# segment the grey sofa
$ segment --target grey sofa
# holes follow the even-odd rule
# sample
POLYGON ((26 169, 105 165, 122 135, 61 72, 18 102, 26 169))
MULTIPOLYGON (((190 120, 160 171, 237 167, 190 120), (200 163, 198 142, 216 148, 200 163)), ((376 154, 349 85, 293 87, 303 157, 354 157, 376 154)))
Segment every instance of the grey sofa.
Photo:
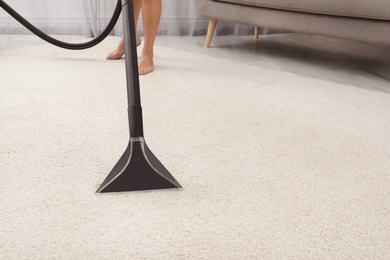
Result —
MULTIPOLYGON (((257 29, 260 27, 274 29, 278 29, 295 32, 321 35, 331 37, 341 38, 382 45, 390 45, 390 0, 193 0, 199 16, 209 18, 209 25, 205 47, 209 47, 218 20, 253 25, 257 29)), ((255 30, 255 35, 259 31, 255 30)))

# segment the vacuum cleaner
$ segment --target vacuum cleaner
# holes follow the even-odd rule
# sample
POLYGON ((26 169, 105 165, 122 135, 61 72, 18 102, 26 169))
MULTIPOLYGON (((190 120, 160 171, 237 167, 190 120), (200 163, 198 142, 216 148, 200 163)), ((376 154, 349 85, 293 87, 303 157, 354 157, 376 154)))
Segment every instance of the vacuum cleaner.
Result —
POLYGON ((114 27, 122 11, 125 46, 125 58, 128 110, 129 131, 130 136, 127 148, 111 171, 97 190, 97 193, 134 191, 182 188, 178 182, 169 172, 150 150, 145 142, 143 134, 143 123, 140 93, 135 29, 133 0, 118 0, 114 13, 108 25, 102 33, 97 37, 85 43, 69 43, 57 40, 44 33, 30 23, 15 11, 2 0, 0 0, 0 7, 2 8, 29 30, 45 41, 62 48, 77 50, 93 47, 105 39, 114 27))

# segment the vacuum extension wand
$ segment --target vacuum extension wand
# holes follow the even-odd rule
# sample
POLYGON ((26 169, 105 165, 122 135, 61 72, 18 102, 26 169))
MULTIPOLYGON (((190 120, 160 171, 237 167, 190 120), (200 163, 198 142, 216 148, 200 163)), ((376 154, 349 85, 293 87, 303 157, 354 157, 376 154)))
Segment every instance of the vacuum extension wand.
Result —
POLYGON ((143 133, 142 110, 140 100, 139 81, 135 29, 133 0, 122 0, 122 10, 124 34, 125 46, 125 53, 126 75, 128 102, 128 112, 130 135, 130 140, 127 148, 124 153, 97 191, 98 193, 105 192, 134 191, 137 190, 147 190, 162 189, 181 188, 181 186, 148 148, 143 137, 143 133))
POLYGON ((125 56, 128 110, 128 114, 130 138, 127 148, 119 160, 98 189, 96 193, 162 189, 181 188, 181 186, 149 149, 146 144, 143 135, 143 125, 139 83, 138 66, 136 44, 136 34, 135 29, 133 0, 119 0, 114 14, 108 26, 103 33, 96 38, 86 43, 79 44, 75 44, 58 41, 42 32, 27 21, 10 7, 2 0, 0 0, 0 6, 29 30, 41 38, 58 47, 75 50, 89 48, 101 42, 109 33, 113 29, 122 9, 123 22, 125 45, 125 56))

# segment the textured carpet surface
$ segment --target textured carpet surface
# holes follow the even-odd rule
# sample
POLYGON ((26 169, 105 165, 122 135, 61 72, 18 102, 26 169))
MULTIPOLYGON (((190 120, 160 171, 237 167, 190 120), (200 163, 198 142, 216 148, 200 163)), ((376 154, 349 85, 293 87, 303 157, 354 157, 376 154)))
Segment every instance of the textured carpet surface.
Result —
POLYGON ((109 38, 95 48, 83 51, 69 51, 46 45, 20 49, 0 50, 0 216, 0 259, 291 259, 390 259, 390 95, 357 88, 249 66, 156 46, 156 71, 140 79, 146 143, 153 152, 184 188, 177 190, 134 192, 95 195, 97 189, 124 151, 128 142, 127 106, 124 61, 105 61, 104 56, 117 43, 117 38, 109 38))

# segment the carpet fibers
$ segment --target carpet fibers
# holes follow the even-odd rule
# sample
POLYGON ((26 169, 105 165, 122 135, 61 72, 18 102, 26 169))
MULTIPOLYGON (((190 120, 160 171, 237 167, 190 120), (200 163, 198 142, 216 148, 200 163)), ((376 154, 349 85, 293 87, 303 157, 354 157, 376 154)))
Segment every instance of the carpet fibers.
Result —
POLYGON ((0 50, 0 216, 0 259, 390 259, 390 94, 358 88, 245 65, 156 46, 156 71, 140 78, 146 144, 184 188, 175 190, 95 194, 97 189, 125 150, 128 140, 127 105, 124 60, 106 61, 105 56, 119 39, 111 37, 92 49, 81 51, 69 51, 46 45, 17 49, 0 50))

